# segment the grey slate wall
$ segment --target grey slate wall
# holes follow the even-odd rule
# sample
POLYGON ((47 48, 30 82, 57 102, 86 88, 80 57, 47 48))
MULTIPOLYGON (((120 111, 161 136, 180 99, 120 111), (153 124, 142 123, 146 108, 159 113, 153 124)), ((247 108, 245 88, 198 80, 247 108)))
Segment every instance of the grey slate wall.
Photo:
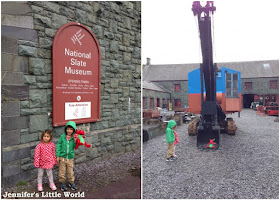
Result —
POLYGON ((101 120, 95 123, 81 124, 77 127, 85 130, 88 143, 92 144, 94 148, 88 149, 80 146, 76 153, 75 162, 79 163, 91 159, 103 159, 116 154, 120 154, 140 148, 140 138, 141 84, 141 2, 46 2, 34 1, 32 2, 2 2, 2 44, 1 48, 2 94, 2 128, 1 132, 2 146, 2 186, 9 187, 21 181, 27 181, 35 178, 37 172, 33 165, 34 148, 39 142, 39 138, 43 130, 49 128, 53 130, 55 144, 63 131, 63 127, 52 128, 52 118, 47 114, 52 112, 52 70, 51 51, 53 38, 57 30, 65 23, 78 21, 90 28, 95 35, 100 45, 101 53, 101 120))
POLYGON ((272 94, 279 94, 279 89, 270 89, 270 81, 273 80, 278 80, 279 83, 279 78, 275 78, 277 77, 273 78, 261 78, 253 79, 247 78, 241 79, 242 89, 242 94, 255 94, 259 95, 272 94), (245 87, 245 82, 252 82, 252 90, 246 90, 245 87))
MULTIPOLYGON (((170 95, 170 93, 166 93, 158 91, 149 90, 145 89, 143 89, 143 97, 146 97, 146 103, 145 108, 148 109, 153 109, 151 108, 150 107, 150 98, 154 98, 154 108, 156 107, 157 103, 157 98, 160 98, 160 107, 163 107, 162 103, 162 99, 166 99, 164 101, 165 104, 167 104, 167 100, 168 98, 171 102, 170 95)), ((144 107, 144 102, 142 103, 143 105, 143 109, 144 107)))
POLYGON ((171 92, 172 100, 172 105, 174 108, 174 99, 181 99, 181 107, 188 106, 187 93, 188 95, 187 81, 160 81, 156 83, 162 86, 167 89, 167 90, 171 92), (181 86, 181 88, 179 92, 175 92, 174 89, 174 84, 180 84, 181 86))

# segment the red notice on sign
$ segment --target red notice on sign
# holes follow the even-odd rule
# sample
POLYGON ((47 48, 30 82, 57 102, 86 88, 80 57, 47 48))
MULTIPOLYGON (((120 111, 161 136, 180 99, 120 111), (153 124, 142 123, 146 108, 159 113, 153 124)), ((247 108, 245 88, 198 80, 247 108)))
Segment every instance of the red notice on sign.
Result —
POLYGON ((99 45, 93 33, 85 26, 79 23, 68 23, 61 27, 57 32, 54 38, 52 50, 53 76, 53 126, 64 126, 69 120, 74 121, 78 124, 83 123, 92 122, 100 120, 100 73, 101 59, 99 45))

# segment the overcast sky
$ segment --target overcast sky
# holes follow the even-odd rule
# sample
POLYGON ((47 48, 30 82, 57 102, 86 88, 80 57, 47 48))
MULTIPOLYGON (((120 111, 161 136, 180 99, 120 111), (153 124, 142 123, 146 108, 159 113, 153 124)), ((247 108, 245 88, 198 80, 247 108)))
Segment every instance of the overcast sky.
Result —
MULTIPOLYGON (((280 0, 259 1, 239 0, 217 0, 213 2, 217 9, 214 15, 214 37, 213 41, 214 49, 214 62, 248 61, 259 60, 279 59, 280 32, 279 31, 279 16, 280 0)), ((191 10, 193 1, 187 0, 160 0, 142 0, 142 64, 146 64, 146 58, 149 57, 152 64, 172 64, 195 63, 201 62, 201 56, 197 20, 194 16, 191 10)))

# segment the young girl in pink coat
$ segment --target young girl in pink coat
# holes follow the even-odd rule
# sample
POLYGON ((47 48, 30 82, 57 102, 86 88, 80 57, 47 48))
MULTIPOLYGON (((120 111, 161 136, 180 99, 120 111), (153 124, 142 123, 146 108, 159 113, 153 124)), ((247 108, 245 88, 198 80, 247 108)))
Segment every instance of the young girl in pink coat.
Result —
POLYGON ((34 166, 39 169, 38 170, 38 191, 43 191, 42 182, 43 174, 45 168, 50 183, 50 187, 53 191, 57 189, 53 181, 53 177, 52 170, 53 166, 57 164, 55 153, 55 145, 52 141, 53 136, 51 130, 46 129, 42 134, 41 138, 41 142, 37 145, 35 149, 34 160, 34 166))
POLYGON ((178 140, 178 135, 176 131, 174 131, 175 138, 174 145, 174 152, 173 156, 176 157, 178 156, 176 155, 175 154, 175 147, 179 142, 180 144, 179 138, 178 140))

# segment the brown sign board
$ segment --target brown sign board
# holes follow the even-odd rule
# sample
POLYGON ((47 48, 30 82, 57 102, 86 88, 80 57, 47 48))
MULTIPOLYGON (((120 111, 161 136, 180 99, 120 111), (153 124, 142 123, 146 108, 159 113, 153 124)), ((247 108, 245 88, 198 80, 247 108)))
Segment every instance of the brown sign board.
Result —
POLYGON ((100 49, 97 40, 89 28, 79 23, 67 23, 58 30, 53 40, 52 55, 53 83, 53 126, 64 126, 69 120, 74 121, 78 124, 99 121, 100 119, 100 83, 101 61, 100 49))

